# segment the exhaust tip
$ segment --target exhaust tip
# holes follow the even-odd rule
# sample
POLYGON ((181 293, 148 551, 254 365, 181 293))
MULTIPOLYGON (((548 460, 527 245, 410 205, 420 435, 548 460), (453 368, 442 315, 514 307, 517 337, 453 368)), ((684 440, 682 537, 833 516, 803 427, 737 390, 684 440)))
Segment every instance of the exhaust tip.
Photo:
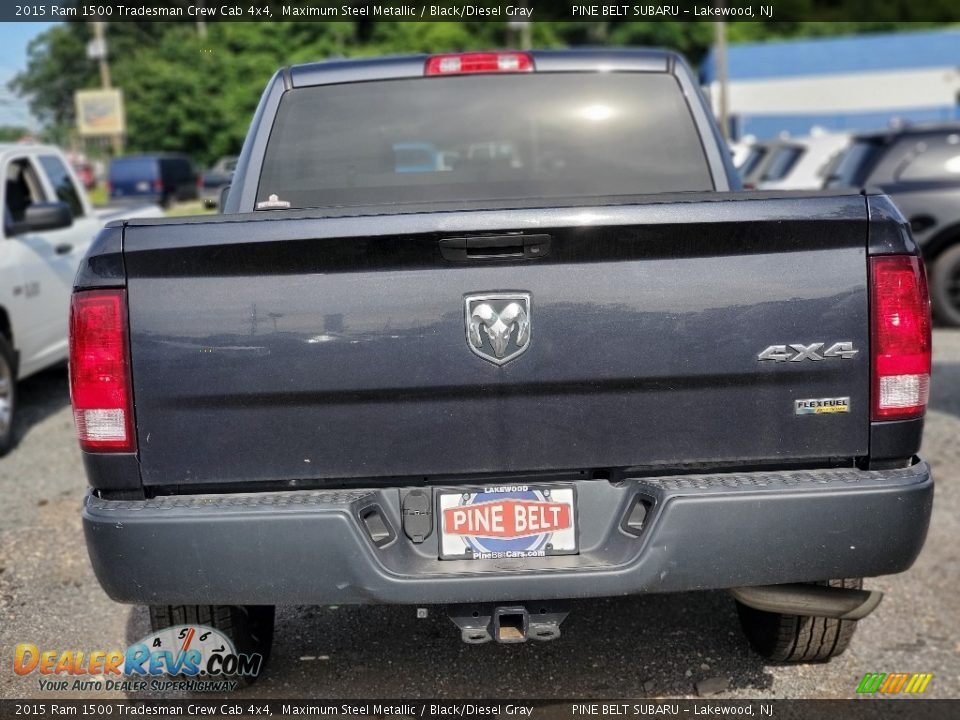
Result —
POLYGON ((793 615, 831 618, 849 620, 858 620, 867 616, 876 609, 883 597, 883 592, 832 587, 802 583, 794 584, 759 586, 733 588, 728 591, 740 603, 761 611, 793 615))

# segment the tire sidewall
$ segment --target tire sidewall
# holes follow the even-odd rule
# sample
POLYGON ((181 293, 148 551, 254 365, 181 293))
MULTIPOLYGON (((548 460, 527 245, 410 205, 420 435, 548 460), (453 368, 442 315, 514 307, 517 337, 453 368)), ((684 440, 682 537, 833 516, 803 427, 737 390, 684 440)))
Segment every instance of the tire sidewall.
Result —
POLYGON ((960 307, 951 300, 948 288, 952 278, 960 274, 960 243, 949 248, 937 257, 932 267, 930 288, 931 300, 936 317, 942 323, 955 327, 960 326, 960 307))
POLYGON ((9 373, 12 380, 10 390, 11 416, 9 426, 5 432, 0 432, 0 456, 4 455, 12 448, 17 411, 17 370, 14 352, 5 336, 0 335, 0 361, 9 367, 9 373))
MULTIPOLYGON (((846 651, 859 621, 783 614, 755 609, 737 601, 737 610, 741 626, 750 644, 758 654, 770 661, 787 664, 827 662, 846 651)), ((862 589, 863 583, 861 577, 823 581, 810 584, 849 589, 862 589)))

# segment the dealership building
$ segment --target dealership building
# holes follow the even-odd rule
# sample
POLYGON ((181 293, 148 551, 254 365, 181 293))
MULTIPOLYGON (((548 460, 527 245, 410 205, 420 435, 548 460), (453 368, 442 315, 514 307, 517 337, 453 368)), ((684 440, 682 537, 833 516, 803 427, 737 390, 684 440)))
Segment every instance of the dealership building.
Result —
MULTIPOLYGON (((730 136, 735 139, 750 135, 763 140, 785 133, 795 136, 808 135, 813 127, 839 131, 883 129, 897 122, 929 122, 960 121, 960 29, 943 30, 731 45, 728 49, 729 109, 730 136)), ((719 117, 719 86, 715 57, 712 50, 701 66, 701 80, 709 92, 715 111, 719 117)))

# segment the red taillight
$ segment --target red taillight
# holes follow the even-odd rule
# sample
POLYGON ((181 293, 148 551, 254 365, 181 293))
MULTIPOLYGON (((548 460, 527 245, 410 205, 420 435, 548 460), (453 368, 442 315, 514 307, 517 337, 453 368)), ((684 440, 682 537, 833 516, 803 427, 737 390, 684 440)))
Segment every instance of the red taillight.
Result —
POLYGON ((153 191, 159 193, 163 191, 163 183, 161 179, 154 179, 152 182, 152 187, 153 191))
POLYGON ((93 452, 134 452, 136 448, 133 422, 126 312, 126 293, 121 289, 78 291, 71 300, 69 373, 71 396, 78 435, 82 449, 93 452))
POLYGON ((535 70, 532 56, 526 53, 514 52, 477 52, 440 55, 431 57, 427 60, 425 68, 425 75, 450 75, 478 73, 529 72, 535 70))
POLYGON ((873 387, 872 420, 895 420, 922 417, 928 400, 931 365, 931 322, 926 277, 922 263, 916 256, 884 256, 871 258, 873 387))

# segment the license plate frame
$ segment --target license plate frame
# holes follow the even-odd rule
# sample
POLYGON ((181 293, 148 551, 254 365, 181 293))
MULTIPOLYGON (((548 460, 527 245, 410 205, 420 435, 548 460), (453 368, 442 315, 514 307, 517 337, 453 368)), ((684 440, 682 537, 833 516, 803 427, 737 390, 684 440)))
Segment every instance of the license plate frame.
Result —
POLYGON ((555 556, 580 554, 579 525, 576 487, 572 485, 518 484, 519 485, 440 489, 437 493, 437 520, 439 555, 440 560, 537 560, 555 556), (475 533, 459 531, 477 529, 475 533))

